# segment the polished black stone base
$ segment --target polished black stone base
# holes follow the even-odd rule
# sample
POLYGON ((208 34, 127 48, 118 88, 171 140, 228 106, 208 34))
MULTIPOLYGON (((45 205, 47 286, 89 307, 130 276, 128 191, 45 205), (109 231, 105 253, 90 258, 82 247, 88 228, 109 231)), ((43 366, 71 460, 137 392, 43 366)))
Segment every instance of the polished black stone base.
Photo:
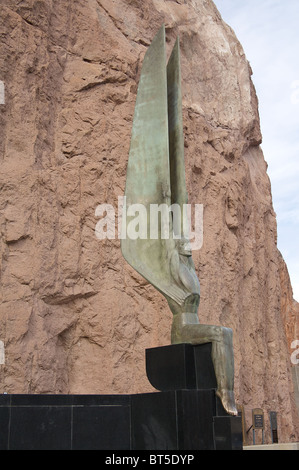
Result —
POLYGON ((193 450, 242 449, 241 419, 221 415, 223 412, 213 390, 181 390, 174 391, 122 396, 91 395, 87 396, 71 395, 0 395, 0 450, 150 450, 193 450))
POLYGON ((190 344, 179 344, 148 349, 146 351, 146 370, 148 379, 155 389, 162 391, 189 389, 212 389, 217 387, 216 380, 213 364, 211 357, 211 343, 199 345, 194 346, 190 344))
POLYGON ((151 349, 146 352, 147 371, 150 382, 161 391, 154 393, 131 395, 0 395, 0 450, 219 450, 242 450, 242 433, 241 418, 228 416, 215 393, 215 378, 210 357, 210 344, 203 347, 194 347, 187 344, 151 349))
POLYGON ((100 395, 0 395, 0 450, 93 450, 99 449, 112 450, 126 450, 131 448, 131 397, 119 395, 112 396, 100 395))
POLYGON ((179 390, 157 393, 136 395, 132 397, 132 439, 133 449, 140 450, 216 450, 220 449, 231 450, 242 450, 241 418, 228 416, 220 405, 215 394, 215 390, 179 390))

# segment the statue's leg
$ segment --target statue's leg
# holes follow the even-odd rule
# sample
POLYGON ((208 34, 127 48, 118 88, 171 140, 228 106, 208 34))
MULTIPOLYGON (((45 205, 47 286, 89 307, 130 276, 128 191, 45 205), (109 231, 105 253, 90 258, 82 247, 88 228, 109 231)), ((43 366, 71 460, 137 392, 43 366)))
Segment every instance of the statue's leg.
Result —
POLYGON ((172 334, 172 343, 189 343, 194 345, 199 344, 212 343, 212 357, 217 383, 217 389, 216 393, 219 397, 225 409, 229 414, 238 415, 235 403, 234 394, 234 361, 232 335, 232 330, 221 326, 205 325, 199 324, 197 317, 192 314, 183 314, 174 315, 172 334))

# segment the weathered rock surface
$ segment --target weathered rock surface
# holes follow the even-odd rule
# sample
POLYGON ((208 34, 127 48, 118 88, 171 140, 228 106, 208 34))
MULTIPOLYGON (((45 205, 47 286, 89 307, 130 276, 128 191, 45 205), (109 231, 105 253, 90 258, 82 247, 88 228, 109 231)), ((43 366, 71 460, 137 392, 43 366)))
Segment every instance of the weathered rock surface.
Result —
MULTIPOLYGON (((145 51, 162 23, 166 25, 169 52, 178 33, 181 43, 186 172, 190 204, 204 204, 204 239, 202 249, 193 254, 201 286, 200 322, 233 327, 234 332, 236 398, 245 408, 248 427, 251 423, 251 409, 257 407, 278 412, 280 441, 299 440, 298 419, 294 399, 289 345, 298 330, 298 310, 290 294, 290 281, 286 278, 276 243, 276 218, 272 207, 271 188, 262 151, 257 98, 251 78, 251 71, 241 46, 232 31, 222 20, 212 1, 116 0, 78 0, 74 2, 51 0, 2 0, 0 20, 1 47, 0 78, 5 84, 5 104, 0 105, 0 231, 1 294, 0 339, 5 343, 5 365, 0 365, 0 393, 134 393, 152 391, 145 374, 144 349, 170 343, 171 313, 163 297, 127 265, 121 255, 119 239, 99 241, 95 235, 95 208, 102 203, 110 203, 117 209, 118 196, 123 195, 133 113, 139 75, 145 51)), ((266 418, 268 442, 269 425, 266 418)))

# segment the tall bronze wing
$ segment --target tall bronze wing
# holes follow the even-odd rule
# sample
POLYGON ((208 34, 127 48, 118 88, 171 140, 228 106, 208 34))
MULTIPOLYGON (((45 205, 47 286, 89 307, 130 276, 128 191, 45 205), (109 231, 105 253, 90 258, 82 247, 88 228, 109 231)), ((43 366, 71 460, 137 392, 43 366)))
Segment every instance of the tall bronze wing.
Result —
MULTIPOLYGON (((179 234, 189 237, 187 232, 188 224, 187 216, 183 209, 184 205, 188 203, 188 197, 186 188, 185 173, 184 150, 183 122, 182 113, 181 75, 180 62, 180 56, 179 39, 178 37, 167 65, 167 83, 168 105, 168 120, 169 142, 170 179, 171 183, 171 203, 180 205, 181 211, 181 226, 177 228, 179 234)), ((176 231, 174 226, 174 231, 176 231)))
MULTIPOLYGON (((189 293, 174 282, 171 270, 171 258, 176 248, 173 232, 172 220, 169 216, 169 239, 162 239, 159 229, 159 238, 153 239, 150 235, 150 205, 166 204, 168 207, 173 203, 183 204, 187 202, 185 183, 183 132, 182 122, 180 77, 179 64, 179 44, 177 40, 166 70, 165 31, 164 25, 157 34, 149 48, 144 58, 137 95, 133 124, 127 172, 125 194, 127 211, 132 204, 141 204, 146 208, 147 218, 147 239, 133 239, 128 236, 121 240, 121 246, 122 254, 129 264, 163 294, 181 305, 189 293)), ((128 230, 131 219, 124 211, 122 222, 124 228, 128 230)))

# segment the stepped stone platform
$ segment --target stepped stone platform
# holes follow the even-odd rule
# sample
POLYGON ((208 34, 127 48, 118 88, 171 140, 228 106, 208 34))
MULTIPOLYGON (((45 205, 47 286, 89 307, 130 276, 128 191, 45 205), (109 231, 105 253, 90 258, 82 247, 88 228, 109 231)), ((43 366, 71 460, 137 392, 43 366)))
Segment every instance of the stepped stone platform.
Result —
POLYGON ((0 450, 7 450, 225 450, 242 450, 242 426, 240 417, 228 416, 215 393, 215 378, 210 357, 210 345, 193 346, 184 344, 146 350, 146 367, 149 380, 159 391, 151 393, 127 395, 0 395, 0 450))

